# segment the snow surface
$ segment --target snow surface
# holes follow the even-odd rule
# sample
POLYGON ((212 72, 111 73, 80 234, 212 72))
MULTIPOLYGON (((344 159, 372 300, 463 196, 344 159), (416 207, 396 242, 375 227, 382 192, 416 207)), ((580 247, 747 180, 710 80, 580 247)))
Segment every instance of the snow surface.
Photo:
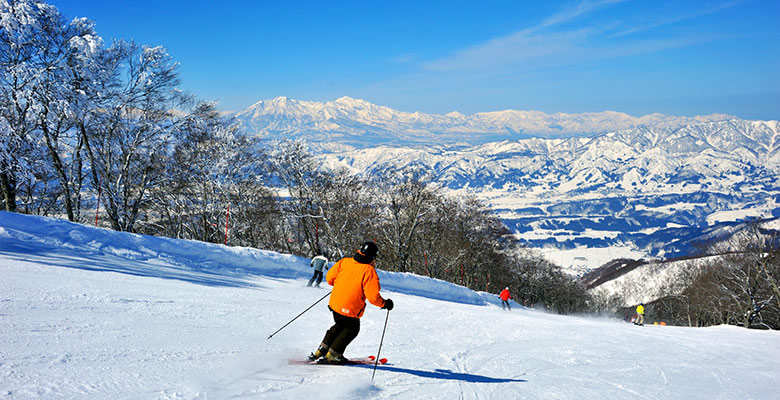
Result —
POLYGON ((605 318, 560 316, 516 306, 511 312, 500 309, 496 295, 474 292, 448 283, 406 274, 380 272, 384 296, 393 299, 397 307, 389 313, 368 305, 359 336, 346 351, 348 358, 376 353, 386 317, 387 328, 381 355, 390 358, 389 365, 379 366, 372 382, 372 366, 289 366, 287 359, 301 359, 314 350, 332 321, 323 301, 269 340, 270 334, 329 292, 304 286, 311 273, 307 259, 252 249, 120 233, 51 219, 0 212, 0 398, 109 399, 209 399, 242 398, 296 399, 438 399, 519 398, 756 399, 779 398, 780 338, 774 331, 752 331, 734 327, 689 328, 665 326, 637 326, 605 318))

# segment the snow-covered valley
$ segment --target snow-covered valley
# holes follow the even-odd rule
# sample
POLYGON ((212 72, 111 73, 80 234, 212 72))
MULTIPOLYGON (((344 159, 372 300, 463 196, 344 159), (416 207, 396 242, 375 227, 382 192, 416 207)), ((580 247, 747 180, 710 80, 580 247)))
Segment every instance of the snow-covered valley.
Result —
MULTIPOLYGON (((519 242, 546 252, 591 250, 628 258, 665 258, 691 255, 703 236, 718 239, 712 233, 747 219, 780 217, 778 201, 780 174, 780 126, 777 121, 749 121, 726 115, 683 117, 657 114, 635 117, 620 113, 548 114, 531 111, 506 110, 466 116, 458 113, 435 115, 403 112, 361 100, 344 97, 324 104, 283 98, 262 101, 234 115, 247 134, 270 140, 295 139, 305 140, 330 169, 344 168, 365 176, 392 175, 415 168, 426 171, 429 180, 457 197, 473 196, 483 201, 514 233, 519 242)), ((596 256, 559 257, 548 258, 573 273, 598 267, 609 260, 596 256)))
MULTIPOLYGON (((616 257, 649 258, 687 256, 694 250, 692 243, 704 238, 719 239, 713 233, 750 218, 774 218, 780 216, 777 200, 780 165, 777 159, 780 137, 777 121, 745 121, 735 120, 695 125, 674 129, 637 128, 585 138, 557 139, 525 139, 484 144, 460 148, 432 147, 427 148, 379 147, 331 154, 327 156, 329 168, 347 167, 356 173, 372 176, 417 168, 426 171, 430 180, 456 197, 475 196, 489 206, 513 232, 519 241, 531 247, 561 249, 607 249, 616 257)), ((583 264, 592 269, 607 261, 591 257, 583 264)), ((577 263, 549 259, 564 267, 578 267, 577 263)))
POLYGON ((690 328, 651 325, 640 328, 617 320, 587 316, 560 316, 516 306, 511 312, 502 310, 495 294, 477 293, 448 283, 410 275, 380 271, 384 297, 392 298, 397 306, 389 313, 369 305, 358 338, 348 347, 346 356, 360 357, 377 352, 386 316, 388 323, 381 354, 391 361, 378 369, 372 382, 372 367, 302 366, 288 364, 287 359, 301 359, 316 347, 332 320, 323 302, 269 340, 267 336, 326 294, 328 289, 305 288, 311 270, 306 259, 257 250, 120 233, 51 219, 0 212, 0 397, 12 399, 42 398, 181 399, 262 398, 274 399, 384 399, 573 398, 774 399, 780 382, 780 342, 776 332, 747 330, 729 326, 690 328))

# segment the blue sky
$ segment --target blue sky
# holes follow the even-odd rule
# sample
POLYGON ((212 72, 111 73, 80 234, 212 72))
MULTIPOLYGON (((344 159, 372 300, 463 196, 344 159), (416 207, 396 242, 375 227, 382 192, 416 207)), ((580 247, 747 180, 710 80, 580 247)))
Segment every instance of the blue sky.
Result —
POLYGON ((257 101, 282 96, 301 100, 328 101, 346 95, 409 112, 443 113, 458 111, 465 114, 510 109, 573 113, 612 110, 638 116, 656 112, 676 115, 731 114, 750 119, 780 119, 780 0, 646 1, 642 0, 508 1, 308 1, 50 0, 67 18, 86 17, 95 21, 98 32, 108 42, 114 38, 132 39, 139 43, 164 46, 179 65, 184 88, 205 100, 217 100, 223 110, 242 110, 257 101))

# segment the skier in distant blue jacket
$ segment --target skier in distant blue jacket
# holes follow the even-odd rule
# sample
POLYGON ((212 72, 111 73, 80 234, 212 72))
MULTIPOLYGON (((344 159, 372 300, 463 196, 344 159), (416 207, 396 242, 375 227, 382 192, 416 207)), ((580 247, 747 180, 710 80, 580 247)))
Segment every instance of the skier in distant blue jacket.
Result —
POLYGON ((316 287, 320 287, 320 284, 323 278, 323 269, 327 269, 328 264, 328 260, 325 256, 324 252, 321 254, 316 256, 312 259, 309 266, 314 268, 314 274, 308 283, 307 287, 311 287, 314 282, 316 287))

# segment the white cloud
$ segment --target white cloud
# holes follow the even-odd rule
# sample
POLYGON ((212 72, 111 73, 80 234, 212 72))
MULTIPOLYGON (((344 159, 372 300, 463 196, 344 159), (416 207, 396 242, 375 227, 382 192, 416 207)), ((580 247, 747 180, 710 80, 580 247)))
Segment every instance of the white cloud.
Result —
POLYGON ((636 33, 645 31, 691 19, 715 13, 724 9, 734 7, 744 2, 742 1, 735 1, 733 2, 719 4, 709 8, 696 10, 688 14, 676 15, 665 18, 656 19, 653 23, 641 25, 635 25, 631 28, 620 31, 608 36, 610 38, 620 37, 630 35, 636 33))
POLYGON ((587 14, 591 13, 605 6, 624 2, 625 0, 601 0, 597 1, 582 1, 573 7, 565 9, 551 16, 536 27, 531 29, 533 31, 565 23, 587 14))
POLYGON ((423 69, 436 72, 457 71, 471 71, 485 69, 502 70, 507 68, 520 66, 524 63, 533 60, 553 58, 576 53, 581 43, 594 34, 590 30, 584 29, 579 31, 561 32, 544 35, 536 35, 528 31, 522 31, 500 38, 494 39, 480 45, 462 50, 449 57, 423 64, 423 69))
POLYGON ((422 71, 437 73, 471 73, 497 75, 608 58, 622 57, 661 51, 667 49, 683 47, 715 39, 712 35, 702 34, 692 37, 674 37, 634 39, 627 37, 631 34, 713 13, 734 6, 736 2, 726 3, 686 14, 659 20, 651 24, 642 25, 634 23, 603 22, 581 25, 567 29, 565 25, 609 6, 624 2, 624 0, 604 0, 600 1, 585 1, 549 16, 537 25, 460 50, 449 56, 421 64, 422 71), (636 27, 615 33, 617 27, 627 25, 636 27))

